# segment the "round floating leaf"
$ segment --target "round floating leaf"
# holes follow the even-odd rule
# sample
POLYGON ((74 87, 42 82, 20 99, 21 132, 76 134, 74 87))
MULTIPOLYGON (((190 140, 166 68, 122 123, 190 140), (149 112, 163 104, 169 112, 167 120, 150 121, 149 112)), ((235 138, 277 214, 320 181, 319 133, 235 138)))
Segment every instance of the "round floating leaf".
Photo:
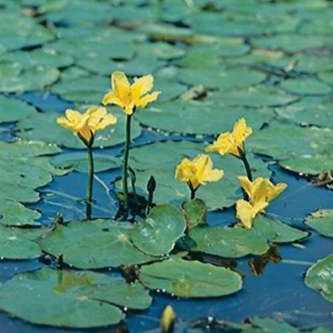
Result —
POLYGON ((44 43, 53 39, 54 39, 53 33, 48 29, 38 24, 34 19, 22 16, 17 13, 19 12, 9 12, 3 11, 0 14, 0 43, 8 49, 6 50, 14 50, 26 47, 36 46, 44 43))
POLYGON ((20 120, 32 115, 34 115, 36 112, 35 108, 26 103, 16 99, 10 98, 0 95, 0 123, 12 122, 20 120))
POLYGON ((33 239, 41 235, 46 230, 32 229, 32 232, 35 232, 35 237, 32 237, 31 230, 27 229, 12 228, 0 226, 0 258, 13 260, 32 259, 37 258, 42 255, 41 249, 38 245, 33 239))
MULTIPOLYGON (((255 317, 252 319, 250 319, 250 322, 255 329, 256 330, 252 332, 263 333, 266 332, 276 333, 280 332, 289 333, 300 333, 300 332, 297 328, 292 326, 285 322, 281 321, 274 320, 269 318, 261 318, 255 317), (260 328, 259 332, 256 328, 260 328)), ((251 332, 245 329, 243 332, 251 332)))
POLYGON ((316 175, 323 171, 329 171, 333 169, 333 154, 324 154, 318 155, 307 155, 299 157, 295 156, 295 157, 279 161, 279 164, 284 168, 291 171, 296 172, 300 174, 312 175, 316 175))
POLYGON ((138 264, 151 261, 154 259, 146 255, 134 247, 130 241, 129 233, 132 228, 132 224, 125 222, 116 222, 108 220, 95 220, 97 221, 72 222, 68 225, 64 226, 59 226, 45 237, 39 241, 41 248, 46 252, 56 256, 60 253, 63 255, 64 261, 68 264, 81 269, 116 267, 123 265, 138 264))
POLYGON ((18 92, 40 90, 47 86, 51 85, 53 83, 58 79, 59 75, 58 69, 54 68, 42 67, 44 66, 33 67, 23 71, 20 65, 17 63, 2 62, 4 63, 0 63, 0 92, 18 92))
POLYGON ((216 70, 216 68, 210 68, 202 70, 196 70, 192 68, 185 68, 179 70, 179 77, 180 81, 190 85, 197 85, 201 84, 210 89, 216 88, 225 91, 242 88, 246 88, 253 85, 257 84, 261 82, 265 79, 265 75, 257 71, 249 69, 243 68, 239 68, 223 70, 216 70))
POLYGON ((181 211, 170 205, 161 205, 153 208, 144 222, 138 223, 133 228, 130 233, 130 237, 135 246, 140 250, 148 255, 157 256, 168 254, 173 248, 176 242, 184 233, 186 226, 184 217, 181 211))
POLYGON ((206 223, 207 213, 207 208, 205 202, 200 199, 196 198, 189 201, 185 201, 182 205, 183 210, 186 221, 187 229, 191 229, 201 224, 205 224, 206 223))
POLYGON ((232 129, 234 122, 243 117, 246 118, 247 123, 255 129, 259 129, 264 123, 269 121, 273 116, 273 110, 267 109, 249 109, 237 107, 227 107, 218 103, 191 101, 187 102, 177 101, 172 101, 164 103, 157 103, 149 109, 137 114, 137 119, 146 126, 170 132, 174 132, 192 134, 203 134, 216 135, 222 132, 229 131, 232 129))
POLYGON ((303 239, 308 236, 308 233, 292 227, 282 222, 277 219, 268 217, 261 214, 256 217, 253 228, 255 232, 263 238, 270 242, 279 243, 288 243, 296 241, 303 239))
POLYGON ((332 89, 326 84, 319 81, 313 78, 299 78, 295 79, 290 79, 283 81, 280 83, 280 87, 288 91, 289 92, 302 95, 322 95, 330 93, 332 89))
POLYGON ((73 58, 67 55, 62 54, 51 50, 45 49, 38 49, 31 51, 21 51, 11 52, 4 54, 0 56, 0 61, 7 61, 16 62, 20 64, 24 69, 30 69, 28 68, 39 66, 55 68, 63 67, 71 65, 73 62, 73 58))
MULTIPOLYGON (((177 164, 185 157, 192 158, 204 151, 205 145, 197 143, 187 142, 157 142, 150 145, 132 149, 130 156, 130 161, 129 165, 136 170, 136 176, 137 180, 136 185, 144 191, 149 178, 153 175, 157 183, 157 187, 154 196, 155 203, 182 202, 189 197, 189 190, 186 183, 181 182, 175 179, 175 169, 177 164)), ((239 160, 231 156, 224 156, 212 155, 215 168, 224 170, 224 177, 220 181, 202 186, 197 192, 197 197, 205 201, 209 210, 232 206, 236 200, 242 196, 237 177, 245 172, 243 167, 239 160)), ((250 163, 255 174, 269 177, 270 173, 266 164, 250 155, 250 163)), ((121 186, 118 181, 117 186, 121 186)))
POLYGON ((111 283, 100 287, 92 294, 93 298, 99 300, 107 302, 123 307, 136 310, 143 310, 149 307, 152 303, 152 299, 147 290, 138 282, 133 283, 129 284, 122 279, 114 279, 111 283))
POLYGON ((333 237, 333 210, 319 210, 313 213, 305 219, 305 223, 313 229, 320 233, 322 235, 328 237, 333 237))
POLYGON ((57 271, 46 268, 37 271, 20 274, 15 276, 0 287, 0 308, 14 316, 36 324, 64 327, 77 328, 87 328, 100 327, 115 324, 122 320, 125 317, 121 310, 105 301, 95 299, 93 295, 94 291, 98 291, 100 286, 106 288, 107 286, 112 287, 112 278, 105 275, 91 272, 79 272, 63 270, 57 271))
MULTIPOLYGON (((86 173, 88 168, 88 158, 86 152, 73 152, 69 153, 63 153, 54 157, 51 161, 57 168, 68 169, 70 168, 80 172, 86 173)), ((98 153, 94 151, 94 166, 95 172, 99 172, 108 170, 120 167, 121 161, 119 158, 98 153)))
POLYGON ((332 86, 333 84, 333 72, 331 71, 329 72, 319 73, 319 75, 318 75, 321 80, 328 84, 332 86))
POLYGON ((307 270, 305 278, 305 283, 308 287, 313 289, 317 291, 328 301, 333 302, 333 255, 329 255, 323 259, 318 261, 307 270))
POLYGON ((216 101, 223 104, 231 106, 236 106, 261 107, 268 106, 266 107, 280 106, 285 105, 297 100, 297 97, 288 94, 282 91, 275 88, 260 85, 260 86, 251 87, 247 89, 243 89, 235 90, 228 92, 216 92, 212 97, 212 101, 216 101))
POLYGON ((290 52, 297 52, 313 48, 328 48, 332 47, 333 43, 329 36, 321 35, 314 35, 286 34, 282 34, 280 35, 272 36, 256 38, 253 42, 255 46, 262 48, 275 49, 281 49, 290 52))
MULTIPOLYGON (((38 113, 21 121, 17 125, 17 130, 16 135, 27 140, 36 140, 68 147, 73 148, 83 149, 84 145, 79 138, 75 136, 72 132, 59 126, 56 121, 58 117, 60 117, 59 113, 49 111, 44 113, 38 113)), ((124 142, 125 118, 121 111, 112 110, 112 113, 117 116, 117 124, 96 133, 94 143, 94 147, 108 147, 124 142)), ((131 132, 133 138, 137 137, 141 132, 139 125, 134 121, 131 132)))
POLYGON ((266 239, 262 237, 252 230, 240 228, 210 227, 197 227, 190 231, 189 235, 197 245, 190 251, 196 251, 229 258, 239 258, 250 254, 257 255, 265 254, 269 248, 269 246, 266 239))
POLYGON ((249 139, 248 146, 254 152, 267 155, 279 160, 284 158, 293 157, 311 156, 323 153, 329 152, 332 147, 333 137, 333 131, 326 129, 320 129, 313 127, 302 128, 291 124, 275 122, 271 122, 267 128, 257 132, 249 139))
POLYGON ((183 298, 216 297, 232 294, 240 290, 242 286, 242 280, 240 275, 228 269, 214 266, 210 264, 201 263, 197 261, 188 261, 178 258, 172 258, 167 260, 149 265, 144 266, 140 269, 139 278, 144 285, 151 289, 159 289, 183 298))
POLYGON ((313 125, 321 127, 329 127, 333 128, 333 124, 332 109, 333 105, 330 101, 324 102, 319 98, 301 98, 303 99, 299 102, 286 107, 275 109, 279 117, 293 121, 302 125, 313 125))

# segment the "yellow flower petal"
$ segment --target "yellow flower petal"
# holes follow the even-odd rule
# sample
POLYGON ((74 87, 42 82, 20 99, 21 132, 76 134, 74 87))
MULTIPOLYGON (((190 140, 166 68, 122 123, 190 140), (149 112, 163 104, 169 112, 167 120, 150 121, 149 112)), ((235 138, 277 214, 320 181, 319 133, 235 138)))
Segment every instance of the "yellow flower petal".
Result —
POLYGON ((156 100, 160 94, 162 92, 157 91, 150 94, 148 94, 138 100, 136 104, 137 107, 145 108, 148 104, 156 100))
POLYGON ((241 199, 236 202, 236 216, 240 221, 246 228, 251 228, 252 226, 255 215, 255 212, 251 204, 245 200, 241 199))
POLYGON ((244 118, 242 118, 236 122, 234 126, 233 131, 232 133, 234 137, 237 144, 242 148, 243 143, 247 137, 251 135, 252 133, 252 128, 248 127, 244 118))
POLYGON ((146 75, 136 80, 135 81, 133 85, 132 83, 131 90, 131 91, 133 99, 137 100, 142 96, 146 94, 153 89, 153 83, 154 79, 152 75, 146 75))
POLYGON ((113 73, 111 78, 112 90, 116 96, 118 96, 120 100, 124 101, 129 99, 130 97, 131 91, 130 84, 125 74, 125 73, 116 71, 118 72, 113 73))
POLYGON ((176 320, 176 314, 173 308, 169 305, 163 310, 160 323, 162 333, 168 333, 172 331, 172 327, 173 327, 176 320))
POLYGON ((114 104, 119 106, 122 107, 123 107, 123 103, 119 98, 113 91, 110 91, 103 96, 102 103, 104 105, 114 104))

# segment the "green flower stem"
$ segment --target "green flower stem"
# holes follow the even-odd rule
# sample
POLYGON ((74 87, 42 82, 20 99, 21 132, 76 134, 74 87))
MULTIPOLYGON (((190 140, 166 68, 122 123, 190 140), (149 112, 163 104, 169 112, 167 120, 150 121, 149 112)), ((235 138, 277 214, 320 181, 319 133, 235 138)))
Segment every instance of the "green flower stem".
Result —
POLYGON ((131 115, 127 115, 126 120, 125 144, 124 151, 123 165, 122 172, 122 187, 124 198, 124 207, 126 211, 128 208, 128 164, 129 152, 131 137, 131 115))
POLYGON ((245 151, 241 153, 240 158, 242 161, 246 171, 247 176, 250 181, 253 181, 253 177, 250 165, 248 159, 247 159, 245 151))
POLYGON ((188 186, 189 184, 190 194, 190 198, 191 200, 195 199, 196 193, 196 192, 198 188, 194 189, 191 183, 189 181, 188 186))
POLYGON ((87 144, 88 160, 88 179, 87 188, 86 207, 86 216, 87 220, 90 220, 92 216, 92 206, 93 200, 92 202, 93 187, 94 167, 93 151, 92 146, 90 143, 88 146, 87 144))

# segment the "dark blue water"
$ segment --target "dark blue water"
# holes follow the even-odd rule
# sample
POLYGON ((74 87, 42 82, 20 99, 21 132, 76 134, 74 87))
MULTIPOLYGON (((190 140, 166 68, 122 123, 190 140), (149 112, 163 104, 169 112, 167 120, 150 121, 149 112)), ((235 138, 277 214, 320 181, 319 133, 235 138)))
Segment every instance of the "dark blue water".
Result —
MULTIPOLYGON (((322 326, 333 327, 332 305, 315 292, 304 285, 303 278, 308 267, 317 260, 332 253, 332 241, 314 233, 301 246, 285 245, 278 247, 282 260, 277 265, 269 261, 262 275, 254 276, 248 266, 249 257, 237 261, 237 269, 244 273, 244 288, 238 293, 228 297, 198 300, 183 300, 160 293, 155 293, 153 305, 147 311, 136 313, 129 313, 126 322, 131 332, 140 332, 158 327, 161 311, 168 303, 173 306, 179 319, 183 321, 211 316, 226 320, 239 322, 249 316, 264 316, 284 319, 291 323, 303 328, 308 328, 322 326)), ((284 182, 288 184, 287 190, 269 206, 267 213, 282 219, 292 225, 305 228, 303 222, 304 216, 317 209, 333 208, 333 193, 325 188, 314 187, 305 179, 284 171, 276 165, 272 165, 274 182, 284 182)), ((63 177, 56 177, 48 187, 41 189, 41 201, 31 206, 41 211, 43 215, 40 221, 44 224, 50 224, 57 213, 61 213, 66 220, 79 220, 84 218, 84 204, 83 199, 86 183, 86 175, 75 172, 63 177)), ((119 170, 110 172, 101 172, 96 175, 94 191, 95 204, 93 213, 95 217, 113 217, 117 209, 111 184, 120 175, 119 170)), ((21 333, 44 332, 54 333, 69 332, 110 332, 110 329, 82 330, 70 330, 40 327, 26 323, 21 320, 12 318, 4 313, 0 313, 0 325, 2 333, 21 333)), ((24 94, 21 98, 35 105, 41 110, 50 109, 62 112, 69 105, 55 96, 42 94, 24 94)), ((32 270, 43 266, 36 260, 31 261, 0 262, 0 278, 2 282, 19 272, 32 270)), ((212 212, 208 214, 208 222, 213 225, 227 225, 234 221, 234 209, 228 209, 222 212, 212 212)), ((134 141, 134 145, 142 145, 150 141, 166 140, 165 136, 144 130, 140 137, 134 141)), ((11 140, 10 126, 0 128, 0 140, 11 140)), ((120 155, 122 149, 121 145, 114 148, 102 150, 104 154, 120 155)), ((172 140, 180 138, 194 140, 190 137, 172 136, 167 138, 172 140)))

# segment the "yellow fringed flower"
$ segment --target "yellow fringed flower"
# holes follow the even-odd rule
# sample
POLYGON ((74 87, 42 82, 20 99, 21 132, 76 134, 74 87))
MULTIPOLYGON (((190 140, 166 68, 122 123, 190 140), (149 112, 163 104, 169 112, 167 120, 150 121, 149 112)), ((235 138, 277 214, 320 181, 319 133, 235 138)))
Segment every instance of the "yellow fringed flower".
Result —
POLYGON ((238 178, 243 189, 248 197, 248 201, 242 199, 237 201, 236 206, 237 217, 246 228, 251 228, 253 224, 253 221, 258 213, 263 212, 268 205, 270 201, 277 197, 288 185, 281 183, 274 185, 269 179, 260 177, 251 182, 248 178, 244 176, 237 177, 238 178))
POLYGON ((112 90, 104 95, 102 103, 105 105, 114 104, 120 106, 127 115, 132 115, 136 108, 144 108, 150 103, 156 100, 161 92, 158 91, 149 93, 153 88, 153 83, 154 79, 152 75, 146 75, 138 79, 131 85, 126 75, 122 72, 114 72, 111 78, 111 82, 112 90))
POLYGON ((160 324, 162 333, 168 333, 173 330, 172 329, 176 320, 176 314, 172 306, 168 305, 163 311, 161 318, 160 324))
POLYGON ((176 172, 175 177, 179 180, 188 183, 191 189, 195 190, 201 185, 203 185, 207 182, 214 182, 219 180, 224 176, 223 170, 213 169, 213 163, 209 156, 200 154, 192 160, 185 158, 180 163, 176 168, 176 172))
POLYGON ((117 122, 117 118, 113 115, 107 112, 107 110, 103 107, 94 106, 89 108, 83 113, 71 109, 67 109, 65 113, 65 117, 59 117, 56 122, 61 126, 65 128, 70 130, 75 133, 83 140, 85 144, 90 145, 97 130, 101 130, 107 127, 107 126, 115 124, 117 122))
POLYGON ((229 154, 233 155, 237 157, 241 157, 241 155, 244 151, 244 142, 246 138, 252 134, 252 128, 248 127, 244 118, 239 119, 234 125, 232 132, 221 133, 218 137, 213 143, 206 147, 206 152, 216 152, 220 154, 220 155, 229 154))

